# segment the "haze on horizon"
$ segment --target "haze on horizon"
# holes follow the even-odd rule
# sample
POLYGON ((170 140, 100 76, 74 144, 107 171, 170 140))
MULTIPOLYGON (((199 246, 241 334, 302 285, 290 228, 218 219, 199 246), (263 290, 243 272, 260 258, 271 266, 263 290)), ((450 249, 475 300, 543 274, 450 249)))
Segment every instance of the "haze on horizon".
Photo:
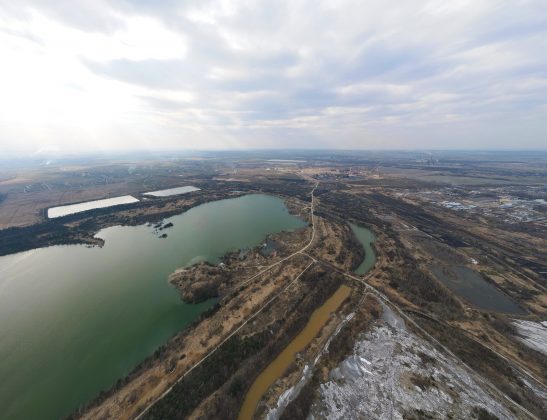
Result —
POLYGON ((390 149, 547 149, 547 5, 544 0, 364 1, 180 1, 158 2, 138 0, 62 0, 51 2, 38 0, 0 1, 0 153, 55 151, 65 152, 166 149, 299 148, 390 149))

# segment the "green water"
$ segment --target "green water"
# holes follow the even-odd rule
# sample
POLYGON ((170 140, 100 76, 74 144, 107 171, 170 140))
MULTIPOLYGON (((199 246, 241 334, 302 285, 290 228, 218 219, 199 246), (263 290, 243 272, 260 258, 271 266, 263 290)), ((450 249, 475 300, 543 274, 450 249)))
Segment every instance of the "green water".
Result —
POLYGON ((185 304, 179 298, 178 292, 166 282, 168 275, 178 267, 205 260, 216 263, 225 252, 258 245, 267 234, 304 227, 306 223, 289 214, 281 199, 263 195, 249 195, 243 197, 208 203, 166 220, 175 226, 163 231, 169 236, 161 240, 150 226, 106 228, 97 234, 106 241, 103 248, 79 246, 58 246, 33 250, 0 258, 0 419, 56 419, 67 415, 82 403, 92 398, 101 390, 109 387, 183 327, 197 318, 212 302, 195 305, 185 304))
POLYGON ((355 271, 356 274, 360 275, 364 274, 370 270, 374 266, 376 259, 375 253, 372 244, 374 240, 374 234, 370 230, 353 224, 349 224, 354 234, 362 245, 364 249, 365 253, 364 259, 355 271))

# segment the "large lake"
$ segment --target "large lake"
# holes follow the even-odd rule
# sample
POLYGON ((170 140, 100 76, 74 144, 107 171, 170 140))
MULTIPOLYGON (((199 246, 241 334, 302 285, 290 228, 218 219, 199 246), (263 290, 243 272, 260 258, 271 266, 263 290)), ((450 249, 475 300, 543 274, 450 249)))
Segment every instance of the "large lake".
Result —
POLYGON ((186 304, 180 300, 178 292, 167 282, 168 275, 177 268, 205 260, 215 263, 228 251, 256 246, 269 234, 307 226, 303 221, 289 214, 281 199, 264 195, 248 195, 242 197, 207 203, 165 220, 175 225, 161 232, 169 235, 162 239, 152 226, 124 227, 120 226, 103 229, 97 235, 106 241, 103 248, 75 245, 44 248, 0 258, 0 419, 53 419, 65 416, 84 402, 94 397, 100 390, 108 388, 182 328, 196 319, 212 302, 195 305, 186 304))

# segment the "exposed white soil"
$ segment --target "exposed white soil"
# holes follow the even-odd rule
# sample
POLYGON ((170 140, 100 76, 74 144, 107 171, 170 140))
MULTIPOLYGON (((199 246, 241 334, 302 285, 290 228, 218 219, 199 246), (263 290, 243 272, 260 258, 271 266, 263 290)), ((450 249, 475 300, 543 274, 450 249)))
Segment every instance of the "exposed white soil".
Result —
POLYGON ((74 204, 49 208, 47 214, 50 219, 64 216, 81 212, 95 209, 111 207, 126 204, 134 203, 140 201, 136 198, 129 195, 114 197, 100 200, 96 200, 74 204))
POLYGON ((537 322, 522 320, 514 320, 513 322, 518 331, 519 339, 526 345, 535 350, 547 355, 547 321, 537 322))
POLYGON ((268 420, 275 420, 279 419, 281 415, 290 402, 294 400, 299 394, 303 387, 305 386, 312 376, 313 370, 323 355, 327 354, 331 342, 345 325, 348 322, 355 316, 355 311, 346 316, 344 319, 337 327, 333 333, 329 338, 322 349, 313 361, 312 365, 305 365, 301 376, 297 384, 289 388, 279 396, 276 406, 268 411, 266 418, 268 420))
POLYGON ((331 419, 403 419, 404 414, 416 417, 449 418, 466 419, 476 417, 476 409, 481 407, 501 419, 515 418, 510 411, 494 397, 483 390, 465 368, 450 356, 446 356, 438 351, 428 342, 407 330, 404 321, 392 312, 388 307, 384 307, 382 319, 356 342, 353 353, 330 372, 330 380, 321 385, 318 400, 312 405, 310 419, 326 418, 331 419))
POLYGON ((193 186, 182 186, 184 187, 180 187, 168 189, 153 191, 144 193, 143 195, 145 195, 157 197, 167 197, 169 196, 185 194, 191 192, 198 191, 201 189, 193 186))

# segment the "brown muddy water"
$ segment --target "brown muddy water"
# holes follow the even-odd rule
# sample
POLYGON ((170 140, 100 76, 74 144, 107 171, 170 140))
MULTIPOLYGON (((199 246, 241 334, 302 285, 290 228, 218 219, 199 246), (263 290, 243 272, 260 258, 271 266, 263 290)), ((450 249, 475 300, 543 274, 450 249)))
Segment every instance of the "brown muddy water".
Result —
POLYGON ((251 419, 261 398, 273 383, 286 372, 289 367, 295 360, 296 354, 304 349, 316 336, 329 319, 331 314, 337 310, 345 299, 350 295, 352 289, 348 286, 342 285, 338 289, 322 306, 314 311, 305 327, 289 344, 277 357, 257 378, 251 387, 247 394, 238 418, 240 420, 247 420, 251 419))

